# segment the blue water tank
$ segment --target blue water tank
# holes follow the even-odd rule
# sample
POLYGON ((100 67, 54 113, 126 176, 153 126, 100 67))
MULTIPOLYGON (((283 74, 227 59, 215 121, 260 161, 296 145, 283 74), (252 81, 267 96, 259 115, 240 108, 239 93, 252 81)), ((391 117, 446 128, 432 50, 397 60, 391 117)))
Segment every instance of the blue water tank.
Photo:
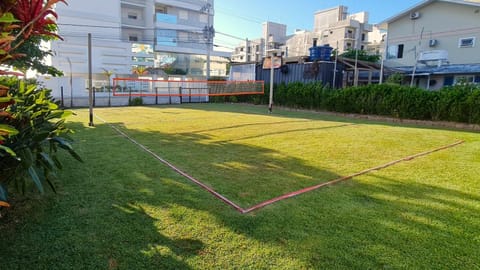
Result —
POLYGON ((333 48, 329 46, 314 46, 316 47, 312 47, 309 49, 310 55, 310 61, 330 61, 330 59, 333 48))

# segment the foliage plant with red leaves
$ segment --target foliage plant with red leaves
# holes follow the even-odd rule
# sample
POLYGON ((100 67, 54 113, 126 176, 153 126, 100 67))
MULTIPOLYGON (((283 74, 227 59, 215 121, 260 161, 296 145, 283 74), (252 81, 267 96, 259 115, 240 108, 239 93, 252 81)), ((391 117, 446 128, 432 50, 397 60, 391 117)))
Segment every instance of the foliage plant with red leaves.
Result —
POLYGON ((56 3, 61 2, 68 4, 63 0, 49 0, 45 2, 44 0, 17 0, 16 4, 12 10, 12 14, 20 21, 20 25, 22 29, 21 33, 24 39, 28 39, 31 35, 37 35, 53 36, 57 38, 61 38, 51 30, 56 28, 56 19, 59 17, 53 9, 53 7, 56 3))

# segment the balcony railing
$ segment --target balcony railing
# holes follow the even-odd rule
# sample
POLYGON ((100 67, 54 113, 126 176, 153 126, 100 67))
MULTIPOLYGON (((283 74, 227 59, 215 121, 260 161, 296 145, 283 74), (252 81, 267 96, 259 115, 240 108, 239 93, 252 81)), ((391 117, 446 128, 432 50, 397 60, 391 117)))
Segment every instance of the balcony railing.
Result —
POLYGON ((132 26, 141 27, 145 27, 145 21, 142 19, 131 19, 127 17, 123 17, 122 19, 122 23, 123 25, 132 26))

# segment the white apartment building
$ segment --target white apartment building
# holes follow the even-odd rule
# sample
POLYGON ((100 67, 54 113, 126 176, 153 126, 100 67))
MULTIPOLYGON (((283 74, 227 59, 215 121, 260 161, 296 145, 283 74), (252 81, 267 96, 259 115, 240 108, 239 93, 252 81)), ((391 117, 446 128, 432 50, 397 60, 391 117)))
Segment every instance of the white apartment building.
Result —
POLYGON ((264 22, 262 25, 262 37, 254 40, 249 40, 247 39, 238 46, 235 49, 231 56, 232 62, 260 62, 266 56, 266 52, 273 43, 273 46, 278 47, 286 42, 287 38, 287 26, 283 24, 272 22, 264 22))
MULTIPOLYGON (((347 6, 338 6, 336 7, 319 11, 314 14, 314 26, 313 31, 303 30, 296 30, 295 33, 289 36, 284 36, 287 27, 280 29, 283 31, 270 32, 280 37, 275 41, 282 44, 283 55, 287 57, 301 57, 310 55, 309 49, 314 46, 314 39, 317 46, 328 45, 337 49, 339 53, 345 52, 349 49, 367 50, 369 33, 373 31, 373 27, 368 21, 369 17, 367 12, 361 12, 349 15, 347 6)), ((248 49, 247 43, 242 43, 236 50, 231 59, 235 62, 245 62, 254 61, 253 54, 248 58, 248 52, 253 53, 258 53, 248 49)), ((264 33, 263 38, 269 38, 265 34, 265 23, 264 25, 264 33)), ((269 43, 264 41, 264 45, 269 43)), ((281 25, 276 23, 277 27, 281 25)))
POLYGON ((319 11, 315 13, 314 22, 314 32, 321 33, 321 43, 330 45, 332 47, 338 49, 339 53, 352 49, 365 50, 368 43, 368 33, 372 31, 372 25, 368 23, 369 17, 368 13, 364 11, 349 15, 347 6, 339 6, 333 8, 319 11))
POLYGON ((161 70, 167 68, 185 76, 201 78, 207 76, 207 55, 210 54, 210 76, 225 76, 227 71, 228 54, 213 51, 214 22, 214 0, 190 0, 186 1, 172 0, 83 0, 81 1, 69 1, 68 5, 57 4, 59 35, 65 40, 52 42, 51 47, 55 54, 50 60, 52 65, 64 71, 65 77, 46 79, 46 84, 54 90, 54 97, 60 87, 72 88, 64 94, 82 97, 87 95, 86 86, 88 75, 88 44, 87 35, 91 33, 92 63, 94 87, 106 86, 109 82, 104 74, 105 70, 112 72, 114 77, 132 76, 132 70, 136 67, 155 68, 152 76, 166 76, 161 70))
POLYGON ((387 32, 381 29, 378 25, 374 25, 371 32, 368 33, 368 42, 366 46, 366 50, 369 54, 374 55, 378 55, 383 56, 385 51, 385 44, 387 33, 387 32))

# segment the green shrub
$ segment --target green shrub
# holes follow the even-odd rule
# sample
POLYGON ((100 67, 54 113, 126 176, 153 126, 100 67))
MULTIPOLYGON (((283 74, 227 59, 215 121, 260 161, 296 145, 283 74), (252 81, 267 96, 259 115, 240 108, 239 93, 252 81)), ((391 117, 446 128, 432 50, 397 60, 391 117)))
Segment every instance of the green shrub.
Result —
POLYGON ((129 106, 139 106, 143 105, 143 99, 140 97, 135 97, 129 100, 129 106))
POLYGON ((66 134, 73 132, 65 126, 65 118, 69 116, 71 112, 62 110, 53 100, 48 89, 38 87, 36 82, 27 83, 15 78, 3 78, 1 84, 10 87, 8 95, 13 98, 14 102, 4 109, 4 116, 0 118, 1 122, 12 127, 17 131, 15 135, 2 138, 2 144, 12 150, 12 154, 0 150, 0 201, 6 201, 7 189, 11 186, 24 193, 29 182, 33 182, 40 192, 44 192, 43 183, 47 183, 55 191, 53 182, 56 178, 56 170, 63 168, 57 153, 58 148, 66 150, 75 158, 81 162, 81 158, 75 153, 66 134))
MULTIPOLYGON (((335 89, 324 86, 321 82, 307 83, 294 82, 294 83, 274 85, 274 104, 294 108, 324 110, 345 113, 380 115, 399 118, 425 120, 432 120, 451 121, 480 124, 480 89, 477 85, 466 84, 447 87, 437 91, 428 91, 420 88, 404 86, 397 84, 377 84, 339 89, 335 89)), ((267 84, 264 96, 239 97, 240 102, 251 102, 257 104, 264 104, 268 103, 269 86, 267 84)))

